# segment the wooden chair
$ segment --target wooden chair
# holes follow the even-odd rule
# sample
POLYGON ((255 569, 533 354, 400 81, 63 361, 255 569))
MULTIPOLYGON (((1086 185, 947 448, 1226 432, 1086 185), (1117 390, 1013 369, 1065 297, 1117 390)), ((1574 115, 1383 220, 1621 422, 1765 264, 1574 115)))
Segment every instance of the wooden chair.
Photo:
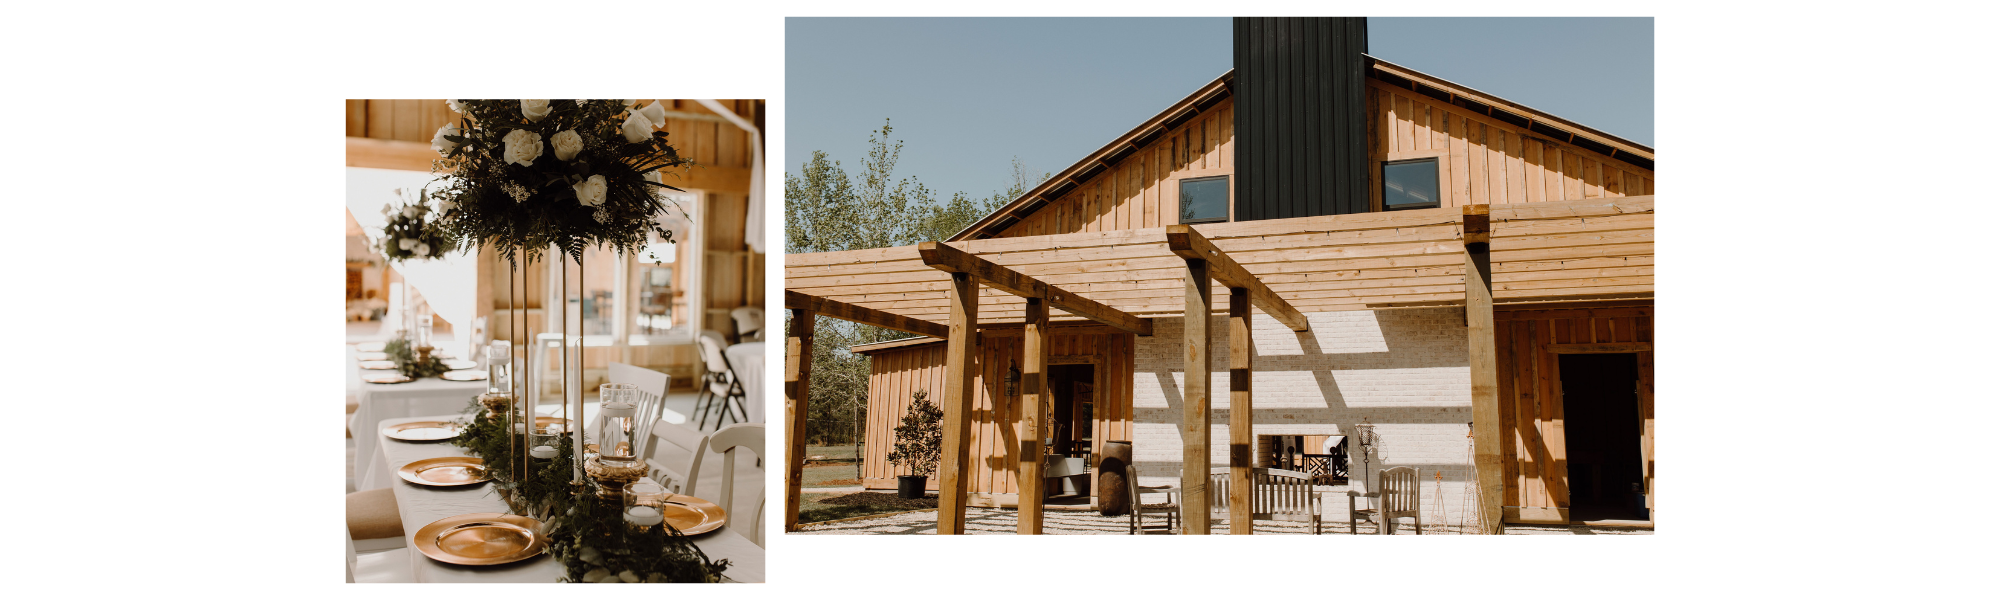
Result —
POLYGON ((730 311, 738 336, 739 343, 763 341, 763 332, 764 316, 761 308, 753 306, 743 306, 735 308, 730 311))
POLYGON ((1130 505, 1128 534, 1137 535, 1146 533, 1150 530, 1162 533, 1175 533, 1180 506, 1176 498, 1180 491, 1176 488, 1171 486, 1150 487, 1137 485, 1137 472, 1128 465, 1126 474, 1127 490, 1130 505), (1143 516, 1149 514, 1166 514, 1166 523, 1164 527, 1154 528, 1145 526, 1143 516), (1142 502, 1141 493, 1166 494, 1166 502, 1149 504, 1142 502))
POLYGON ((648 475, 674 493, 698 496, 697 485, 702 464, 712 437, 660 419, 655 421, 646 443, 648 475))
MULTIPOLYGON (((1348 490, 1350 534, 1356 534, 1359 521, 1366 519, 1376 523, 1378 534, 1393 536, 1397 519, 1404 517, 1412 518, 1415 524, 1415 534, 1422 535, 1418 470, 1413 467, 1395 467, 1378 472, 1376 489, 1366 493, 1348 490), (1357 498, 1378 498, 1378 509, 1357 508, 1357 498)), ((1316 523, 1315 532, 1319 529, 1316 523)))
POLYGON ((735 457, 737 449, 746 449, 760 459, 764 443, 765 428, 763 424, 739 423, 718 431, 710 439, 710 450, 723 453, 723 476, 721 480, 721 492, 717 500, 718 504, 725 508, 724 527, 762 547, 762 528, 764 495, 760 487, 758 498, 758 507, 751 516, 748 531, 740 527, 744 521, 735 509, 734 497, 735 483, 735 457))
MULTIPOLYGON (((1252 520, 1312 521, 1314 514, 1311 474, 1302 472, 1270 468, 1252 468, 1251 472, 1252 494, 1252 520)), ((1227 519, 1229 513, 1230 467, 1218 467, 1211 470, 1209 481, 1211 514, 1220 519, 1227 519)))

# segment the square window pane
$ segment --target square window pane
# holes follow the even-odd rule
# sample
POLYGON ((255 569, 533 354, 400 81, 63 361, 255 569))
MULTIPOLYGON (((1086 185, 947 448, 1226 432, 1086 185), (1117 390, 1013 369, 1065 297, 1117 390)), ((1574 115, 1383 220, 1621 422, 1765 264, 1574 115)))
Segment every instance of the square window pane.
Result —
POLYGON ((1383 204, 1385 211, 1407 208, 1434 208, 1440 206, 1438 198, 1437 165, 1435 158, 1418 161, 1388 163, 1383 166, 1383 204))
POLYGON ((1228 218, 1229 181, 1226 177, 1186 180, 1180 182, 1180 222, 1184 223, 1223 220, 1228 218))

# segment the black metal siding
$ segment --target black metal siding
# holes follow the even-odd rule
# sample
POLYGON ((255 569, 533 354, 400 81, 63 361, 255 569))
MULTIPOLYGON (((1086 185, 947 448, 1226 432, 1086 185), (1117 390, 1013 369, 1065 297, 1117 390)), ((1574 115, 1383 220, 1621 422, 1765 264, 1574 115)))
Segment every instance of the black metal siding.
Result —
POLYGON ((1235 18, 1233 23, 1236 166, 1235 170, 1236 220, 1243 221, 1368 212, 1368 159, 1365 120, 1366 18, 1348 18, 1235 18))

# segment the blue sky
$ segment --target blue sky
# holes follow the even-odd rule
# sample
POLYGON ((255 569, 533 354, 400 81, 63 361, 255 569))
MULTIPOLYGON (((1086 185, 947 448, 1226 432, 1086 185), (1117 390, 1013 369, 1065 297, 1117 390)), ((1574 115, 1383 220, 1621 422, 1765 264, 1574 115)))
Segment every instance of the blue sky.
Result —
MULTIPOLYGON (((787 18, 784 170, 795 174, 814 150, 823 150, 855 173, 866 153, 869 133, 890 118, 904 147, 896 175, 917 178, 943 198, 958 190, 982 198, 1005 186, 1010 159, 1017 156, 1038 174, 1062 169, 1232 68, 1229 18, 787 18)), ((1369 54, 1650 146, 1653 142, 1654 47, 1652 18, 1370 18, 1369 54)))

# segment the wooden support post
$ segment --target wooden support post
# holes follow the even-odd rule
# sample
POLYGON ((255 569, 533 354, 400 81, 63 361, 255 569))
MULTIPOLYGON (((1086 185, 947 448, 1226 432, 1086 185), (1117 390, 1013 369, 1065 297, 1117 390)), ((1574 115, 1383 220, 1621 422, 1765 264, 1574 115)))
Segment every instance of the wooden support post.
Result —
POLYGON ((1486 534, 1501 534, 1502 506, 1504 486, 1500 423, 1496 329, 1494 320, 1489 240, 1490 234, 1489 205, 1477 204, 1463 207, 1463 239, 1465 251, 1465 281, 1468 351, 1474 442, 1474 460, 1479 493, 1480 522, 1486 534))
POLYGON ((1029 297, 1026 301, 1026 314, 1023 342, 1024 355, 1020 385, 1023 421, 1020 437, 1017 534, 1037 535, 1042 533, 1044 496, 1043 461, 1044 450, 1042 441, 1046 435, 1048 418, 1045 376, 1048 357, 1046 334, 1048 327, 1048 304, 1042 299, 1029 297))
POLYGON ((978 287, 970 274, 952 273, 948 296, 950 314, 944 384, 942 457, 938 468, 940 478, 937 534, 963 534, 966 496, 966 474, 971 450, 970 423, 973 401, 975 372, 973 362, 977 348, 976 337, 978 298, 978 287))
POLYGON ((1249 289, 1232 286, 1229 301, 1229 378, 1230 392, 1229 441, 1230 481, 1229 495, 1230 533, 1234 535, 1253 535, 1252 503, 1253 485, 1251 479, 1253 465, 1252 364, 1252 343, 1250 325, 1251 297, 1249 289))
POLYGON ((785 383, 786 406, 785 423, 787 471, 785 505, 785 532, 797 531, 800 506, 800 498, 806 447, 806 429, 813 336, 817 313, 810 310, 793 309, 786 345, 785 383))
POLYGON ((1185 288, 1186 294, 1183 321, 1184 370, 1183 411, 1180 430, 1183 447, 1181 470, 1182 504, 1182 534, 1205 535, 1209 533, 1210 495, 1207 485, 1209 473, 1210 399, 1210 360, 1209 320, 1211 312, 1211 280, 1207 260, 1186 259, 1185 288))

